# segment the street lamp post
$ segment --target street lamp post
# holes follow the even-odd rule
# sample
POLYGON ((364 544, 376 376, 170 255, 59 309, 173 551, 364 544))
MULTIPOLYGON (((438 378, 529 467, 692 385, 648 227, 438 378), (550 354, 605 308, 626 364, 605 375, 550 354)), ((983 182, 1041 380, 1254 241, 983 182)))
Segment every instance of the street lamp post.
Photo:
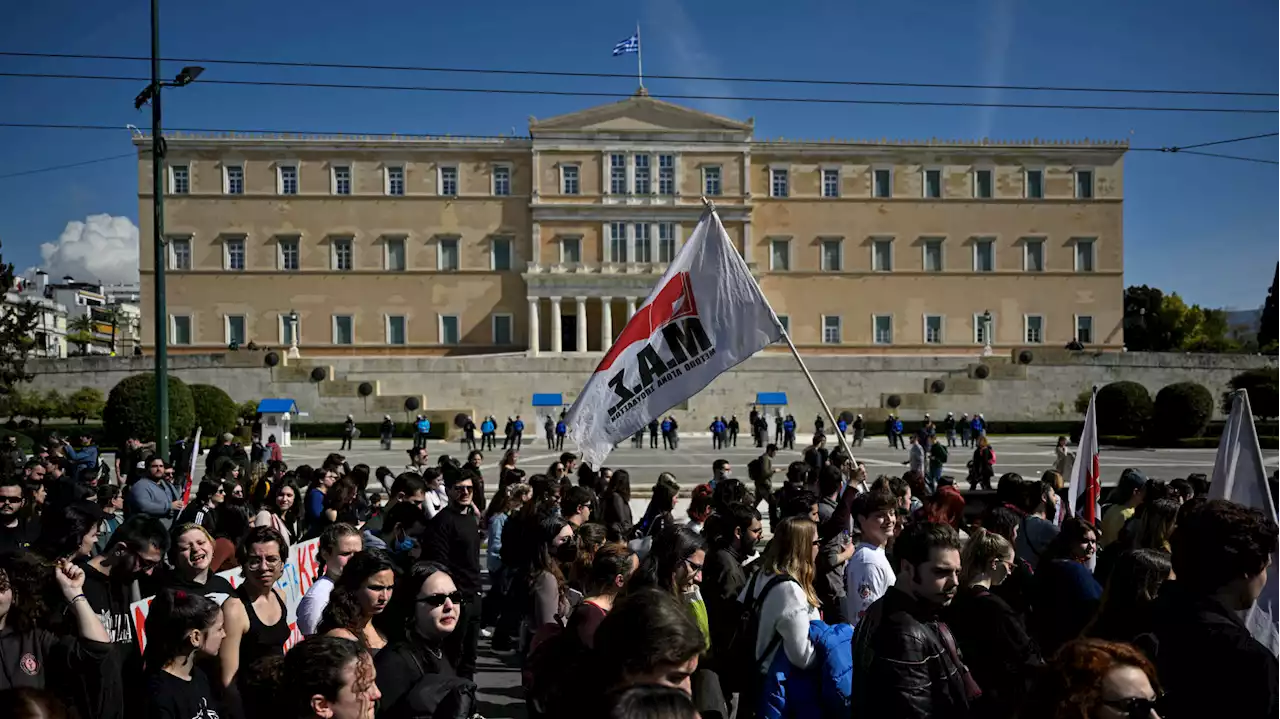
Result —
POLYGON ((168 462, 170 449, 167 362, 166 252, 163 227, 164 209, 165 144, 162 133, 161 89, 166 86, 181 87, 191 83, 204 69, 194 66, 185 67, 171 83, 161 82, 159 11, 159 0, 151 0, 151 82, 135 99, 135 108, 139 109, 150 100, 152 108, 153 217, 154 311, 156 404, 156 441, 158 454, 168 462))
POLYGON ((291 310, 287 318, 290 324, 290 346, 288 352, 288 358, 293 359, 298 359, 300 355, 298 344, 298 325, 299 317, 295 310, 291 310))
POLYGON ((991 329, 992 321, 992 316, 989 310, 985 310, 982 316, 982 320, 984 328, 984 347, 982 353, 983 357, 988 357, 993 354, 991 329))

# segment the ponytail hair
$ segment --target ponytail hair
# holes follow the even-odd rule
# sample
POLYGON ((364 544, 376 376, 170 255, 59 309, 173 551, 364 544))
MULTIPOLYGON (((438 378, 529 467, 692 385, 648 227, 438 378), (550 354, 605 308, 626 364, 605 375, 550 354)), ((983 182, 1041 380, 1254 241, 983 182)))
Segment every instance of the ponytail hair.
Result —
POLYGON ((968 586, 990 567, 991 563, 996 560, 1002 560, 1014 554, 1014 550, 1009 541, 1000 535, 982 528, 977 528, 963 548, 961 555, 962 570, 960 580, 962 586, 968 586))
POLYGON ((144 654, 144 666, 147 671, 160 671, 170 661, 191 651, 187 638, 192 630, 208 631, 216 621, 220 610, 216 603, 202 595, 181 590, 164 590, 157 595, 151 603, 146 625, 147 642, 144 654))

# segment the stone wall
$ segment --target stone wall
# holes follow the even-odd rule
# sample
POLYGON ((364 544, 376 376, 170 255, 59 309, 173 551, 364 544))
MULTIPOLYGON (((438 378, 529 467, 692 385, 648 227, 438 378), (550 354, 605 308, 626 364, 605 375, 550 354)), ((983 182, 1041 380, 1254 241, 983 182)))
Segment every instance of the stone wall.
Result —
MULTIPOLYGON (((900 399, 899 415, 910 420, 929 412, 938 417, 948 412, 984 413, 989 420, 1068 420, 1077 418, 1071 407, 1080 391, 1121 379, 1141 382, 1154 393, 1172 382, 1190 380, 1207 386, 1215 395, 1225 390, 1230 377, 1248 368, 1277 368, 1274 359, 1258 356, 1136 353, 1073 353, 1042 348, 1033 348, 1029 364, 1018 361, 1019 349, 1004 357, 812 356, 805 361, 833 410, 861 412, 873 421, 884 417, 892 394, 900 399)), ((376 420, 384 414, 405 417, 405 399, 415 396, 427 410, 460 409, 498 416, 540 414, 530 406, 533 393, 561 393, 570 404, 599 360, 593 356, 527 358, 521 355, 456 358, 333 358, 297 360, 266 368, 262 351, 170 357, 171 372, 186 382, 219 385, 238 401, 275 397, 293 398, 311 421, 335 421, 351 414, 362 420, 376 420), (372 395, 360 397, 360 384, 372 384, 372 395), (311 379, 314 370, 321 367, 326 378, 318 382, 311 379)), ((757 392, 786 392, 792 411, 803 424, 822 410, 793 357, 762 353, 720 377, 688 402, 688 407, 676 414, 691 431, 709 423, 714 414, 747 415, 757 392)), ((32 361, 33 388, 69 392, 87 385, 108 392, 121 378, 153 370, 152 357, 95 357, 32 361)))

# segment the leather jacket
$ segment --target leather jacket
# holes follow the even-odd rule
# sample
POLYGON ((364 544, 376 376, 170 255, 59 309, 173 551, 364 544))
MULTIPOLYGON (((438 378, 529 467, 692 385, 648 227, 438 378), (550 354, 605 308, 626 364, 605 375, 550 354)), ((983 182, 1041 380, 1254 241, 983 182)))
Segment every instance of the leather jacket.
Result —
POLYGON ((944 644, 936 608, 921 603, 896 587, 891 587, 882 598, 873 603, 857 626, 853 641, 853 673, 852 704, 868 716, 893 717, 897 719, 946 719, 966 717, 969 709, 963 669, 944 644))

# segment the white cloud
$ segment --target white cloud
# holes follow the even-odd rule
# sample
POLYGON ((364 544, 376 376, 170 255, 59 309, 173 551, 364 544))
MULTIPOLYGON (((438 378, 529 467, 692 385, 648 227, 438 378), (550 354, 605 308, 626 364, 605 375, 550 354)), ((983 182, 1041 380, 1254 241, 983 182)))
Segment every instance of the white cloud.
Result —
MULTIPOLYGON (((654 45, 670 51, 666 61, 656 65, 661 73, 705 77, 723 77, 725 73, 715 54, 707 47, 726 47, 713 36, 704 36, 702 28, 696 24, 682 5, 682 0, 652 0, 647 6, 646 16, 651 19, 653 28, 651 37, 661 35, 654 45)), ((747 119, 748 113, 744 103, 736 100, 718 100, 675 101, 700 108, 707 112, 740 121, 747 119)), ((675 81, 680 94, 707 96, 733 97, 735 93, 732 83, 725 81, 675 81)), ((707 24, 706 29, 714 34, 715 27, 707 24)), ((642 28, 642 42, 646 31, 642 28)))
POLYGON ((56 242, 42 243, 41 248, 44 269, 54 280, 69 275, 78 280, 85 281, 97 280, 106 283, 138 282, 139 278, 139 230, 128 217, 100 214, 87 217, 85 221, 70 221, 56 242))

